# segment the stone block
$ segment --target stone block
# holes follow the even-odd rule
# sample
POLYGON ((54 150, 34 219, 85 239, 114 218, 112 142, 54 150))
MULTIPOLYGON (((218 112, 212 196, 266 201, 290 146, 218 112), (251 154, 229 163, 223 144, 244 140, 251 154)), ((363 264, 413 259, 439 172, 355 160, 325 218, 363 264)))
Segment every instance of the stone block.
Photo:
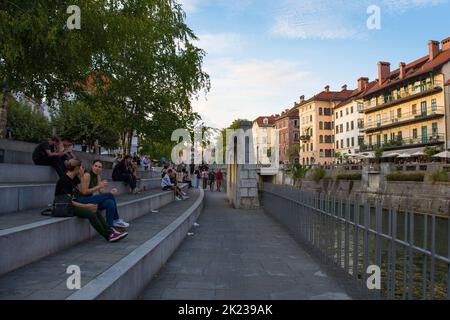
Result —
POLYGON ((255 179, 243 179, 240 181, 240 185, 241 187, 250 188, 255 188, 257 187, 257 183, 255 179))

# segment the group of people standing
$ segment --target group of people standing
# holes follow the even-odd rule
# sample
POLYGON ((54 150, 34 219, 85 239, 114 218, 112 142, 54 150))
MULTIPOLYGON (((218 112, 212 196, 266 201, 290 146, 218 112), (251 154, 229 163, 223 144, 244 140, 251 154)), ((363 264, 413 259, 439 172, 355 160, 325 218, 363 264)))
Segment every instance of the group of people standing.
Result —
POLYGON ((194 170, 194 175, 195 179, 194 185, 197 189, 202 182, 202 189, 207 189, 209 185, 210 191, 214 191, 215 186, 218 192, 221 192, 221 190, 223 179, 223 174, 220 168, 216 171, 212 168, 211 170, 207 165, 201 165, 194 170))

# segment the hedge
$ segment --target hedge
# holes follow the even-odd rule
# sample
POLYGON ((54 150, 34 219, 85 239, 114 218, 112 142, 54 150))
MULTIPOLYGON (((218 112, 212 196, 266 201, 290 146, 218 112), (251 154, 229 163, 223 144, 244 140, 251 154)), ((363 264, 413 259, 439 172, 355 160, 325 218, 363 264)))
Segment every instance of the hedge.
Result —
POLYGON ((352 174, 341 174, 337 175, 337 180, 362 180, 362 174, 360 173, 354 173, 352 174))
POLYGON ((425 174, 423 173, 409 173, 396 172, 392 173, 387 174, 387 181, 410 181, 423 182, 424 180, 425 174))

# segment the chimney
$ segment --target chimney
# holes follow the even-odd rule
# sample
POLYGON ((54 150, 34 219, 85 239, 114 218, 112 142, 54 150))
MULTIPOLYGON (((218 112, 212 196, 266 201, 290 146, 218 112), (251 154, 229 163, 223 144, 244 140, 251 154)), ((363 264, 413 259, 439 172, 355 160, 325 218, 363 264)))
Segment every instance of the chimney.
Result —
POLYGON ((439 53, 439 41, 431 40, 428 42, 429 54, 429 59, 430 61, 434 59, 439 53))
POLYGON ((346 91, 348 87, 346 84, 345 84, 341 87, 342 91, 346 91))
POLYGON ((368 85, 369 79, 366 77, 362 77, 358 79, 358 91, 362 91, 366 89, 368 85))
POLYGON ((388 62, 380 62, 382 61, 378 62, 378 77, 379 85, 381 85, 389 78, 390 74, 390 63, 388 62))
POLYGON ((330 90, 330 86, 328 85, 324 87, 325 92, 329 92, 330 90))
POLYGON ((305 100, 305 96, 303 95, 301 96, 300 97, 300 103, 304 102, 305 100))
POLYGON ((404 62, 400 62, 399 67, 400 79, 404 79, 406 70, 405 71, 406 64, 404 62))
POLYGON ((450 49, 450 37, 447 38, 443 40, 442 41, 442 50, 446 50, 450 49))

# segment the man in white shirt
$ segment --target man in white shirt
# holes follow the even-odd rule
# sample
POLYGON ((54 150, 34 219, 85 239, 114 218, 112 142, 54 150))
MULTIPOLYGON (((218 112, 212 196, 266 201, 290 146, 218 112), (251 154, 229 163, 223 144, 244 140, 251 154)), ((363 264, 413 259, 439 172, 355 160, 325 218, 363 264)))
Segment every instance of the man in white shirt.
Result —
POLYGON ((182 190, 173 184, 170 178, 170 177, 173 173, 173 169, 168 169, 166 173, 164 175, 161 181, 161 186, 164 191, 173 190, 175 195, 175 200, 179 201, 187 199, 187 197, 183 196, 182 190))

